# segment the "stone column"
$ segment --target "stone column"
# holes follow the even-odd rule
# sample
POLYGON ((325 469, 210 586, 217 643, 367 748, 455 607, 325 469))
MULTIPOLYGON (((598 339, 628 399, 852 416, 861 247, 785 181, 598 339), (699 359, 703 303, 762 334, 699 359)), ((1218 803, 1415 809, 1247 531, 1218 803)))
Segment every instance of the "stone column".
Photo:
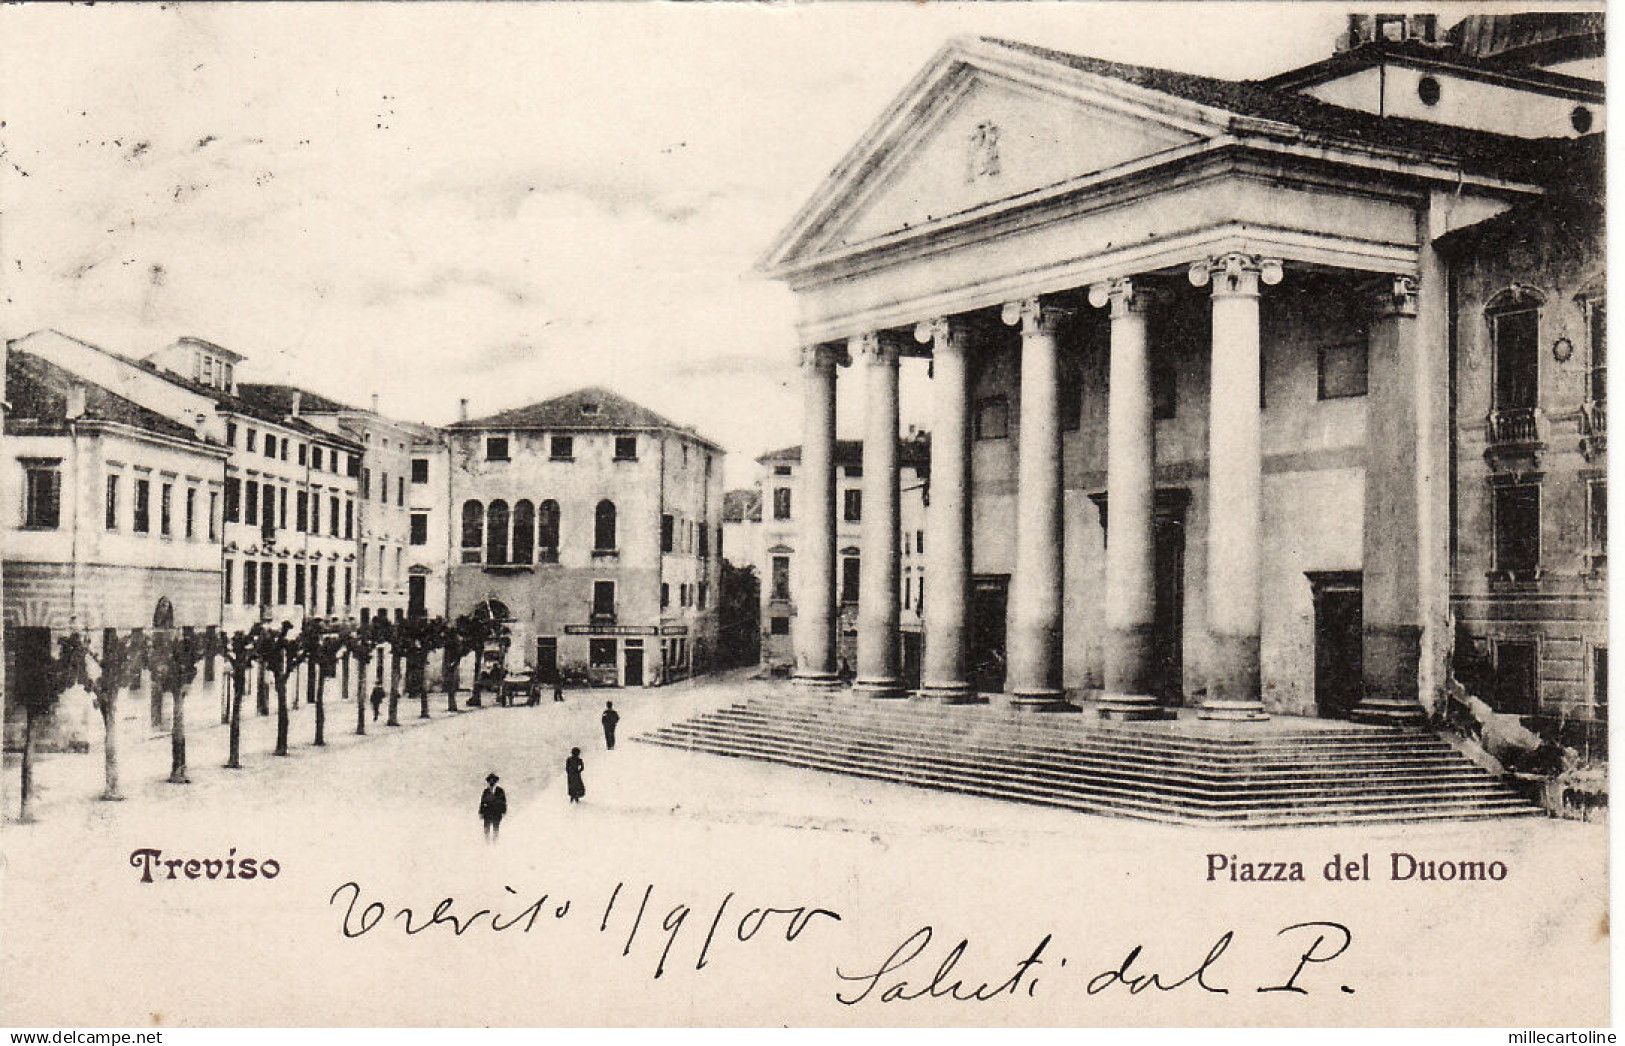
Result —
POLYGON ((1036 297, 1005 305, 1002 318, 1007 325, 1021 325, 1022 337, 1015 574, 1012 579, 1007 620, 1007 672, 1005 692, 1016 707, 1043 709, 1065 707, 1060 677, 1062 627, 1061 608, 1063 541, 1061 510, 1061 451, 1058 402, 1058 334, 1069 313, 1036 297))
POLYGON ((798 590, 795 622, 796 682, 812 688, 828 688, 837 685, 835 631, 836 524, 834 458, 835 454, 836 380, 839 350, 822 344, 802 349, 801 364, 804 396, 801 477, 798 504, 793 505, 792 514, 799 518, 797 544, 798 590))
POLYGON ((1368 339, 1368 397, 1363 534, 1362 623, 1364 697, 1352 713, 1355 719, 1390 723, 1419 722, 1424 718, 1417 691, 1422 629, 1420 542, 1420 502, 1417 481, 1419 439, 1414 378, 1419 344, 1416 278, 1396 275, 1378 296, 1368 339))
POLYGON ((966 621, 970 595, 970 434, 968 350, 969 333, 963 322, 944 318, 920 324, 914 334, 918 342, 932 344, 933 420, 931 471, 926 523, 925 576, 927 583, 923 604, 924 645, 920 696, 952 703, 964 703, 979 699, 966 676, 966 621))
POLYGON ((1155 603, 1154 574, 1154 490, 1155 444, 1149 348, 1146 335, 1146 314, 1152 295, 1125 277, 1094 285, 1088 294, 1092 306, 1110 306, 1110 371, 1108 391, 1107 469, 1108 479, 1105 604, 1105 676, 1099 711, 1102 718, 1143 719, 1166 717, 1151 690, 1155 681, 1153 633, 1155 603))
POLYGON ((1189 273, 1193 285, 1212 285, 1212 366, 1210 404, 1207 557, 1207 605, 1210 640, 1207 699, 1200 714, 1205 718, 1253 720, 1266 718, 1261 697, 1260 672, 1262 513, 1262 464, 1260 386, 1259 284, 1277 284, 1283 275, 1280 261, 1233 253, 1191 266, 1189 273))
POLYGON ((851 354, 864 364, 866 411, 863 457, 862 551, 858 617, 856 693, 871 698, 904 697, 900 674, 899 604, 900 586, 898 433, 899 429, 899 346, 892 336, 885 332, 868 334, 852 341, 851 354))

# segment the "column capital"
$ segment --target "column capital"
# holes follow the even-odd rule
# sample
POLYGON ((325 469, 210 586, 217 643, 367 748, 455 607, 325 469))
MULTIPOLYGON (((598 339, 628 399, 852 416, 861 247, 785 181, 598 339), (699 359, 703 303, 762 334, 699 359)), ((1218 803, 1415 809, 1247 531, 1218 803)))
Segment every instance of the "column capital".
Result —
POLYGON ((799 350, 799 364, 802 368, 831 369, 849 362, 845 348, 837 344, 824 343, 801 346, 799 350))
POLYGON ((1389 280, 1385 280, 1377 287, 1372 300, 1374 314, 1379 317, 1390 317, 1394 316, 1413 317, 1417 314, 1417 305, 1420 277, 1406 274, 1396 274, 1389 280))
POLYGON ((904 338, 890 331, 875 331, 850 338, 848 342, 848 355, 851 360, 860 360, 869 365, 883 365, 896 366, 904 346, 904 338))
POLYGON ((963 319, 946 316, 920 321, 913 330, 914 341, 922 345, 931 344, 933 355, 945 351, 956 351, 963 352, 967 345, 968 325, 963 319))
POLYGON ((1057 334, 1060 328, 1072 315, 1072 310, 1040 297, 1035 296, 1004 304, 1001 314, 1002 322, 1008 326, 1020 326, 1024 337, 1057 334))
POLYGON ((1192 286, 1201 287, 1211 283, 1213 296, 1256 296, 1259 292, 1259 284, 1272 285, 1280 283, 1284 275, 1282 260, 1239 252, 1231 252, 1192 263, 1187 273, 1192 286))
POLYGON ((1133 277, 1115 277, 1091 285, 1088 294, 1089 303, 1096 308, 1110 306, 1110 315, 1115 318, 1131 313, 1146 313, 1158 298, 1158 290, 1142 283, 1136 283, 1133 277))

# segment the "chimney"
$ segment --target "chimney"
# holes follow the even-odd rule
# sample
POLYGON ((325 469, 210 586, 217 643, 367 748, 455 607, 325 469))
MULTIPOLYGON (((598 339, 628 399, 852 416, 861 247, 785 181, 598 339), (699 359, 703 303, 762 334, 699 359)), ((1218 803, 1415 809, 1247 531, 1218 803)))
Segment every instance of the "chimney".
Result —
POLYGON ((300 417, 302 402, 302 390, 294 389, 291 395, 291 408, 290 413, 292 417, 296 418, 300 417))
POLYGON ((83 417, 87 409, 87 393, 84 385, 74 381, 67 390, 65 415, 67 420, 73 421, 83 417))
POLYGON ((380 395, 376 392, 371 395, 371 411, 375 414, 379 413, 380 407, 380 395))
POLYGON ((469 421, 469 401, 467 397, 459 399, 459 421, 464 422, 469 421))

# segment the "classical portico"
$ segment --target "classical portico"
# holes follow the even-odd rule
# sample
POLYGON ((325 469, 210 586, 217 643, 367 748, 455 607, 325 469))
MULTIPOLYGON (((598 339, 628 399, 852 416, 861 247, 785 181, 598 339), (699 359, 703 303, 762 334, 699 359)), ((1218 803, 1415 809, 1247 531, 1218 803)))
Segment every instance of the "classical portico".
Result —
POLYGON ((863 383, 865 516, 856 692, 879 698, 898 695, 897 371, 900 356, 929 356, 932 449, 921 697, 950 702, 978 699, 970 648, 994 649, 1005 704, 1034 711, 1073 708, 1087 695, 1105 718, 1159 718, 1176 705, 1199 705, 1203 717, 1244 722, 1316 710, 1314 577, 1361 577, 1363 660, 1341 668, 1364 678, 1357 718, 1419 718, 1419 695, 1438 682, 1447 591, 1436 459, 1445 421, 1433 391, 1444 374, 1443 289, 1429 235, 1499 206, 1519 189, 1360 142, 1311 138, 1303 129, 1141 82, 1107 63, 1074 63, 992 40, 952 43, 864 137, 781 238, 764 267, 793 288, 801 308, 804 396, 798 678, 818 686, 834 678, 834 383, 843 364, 863 383), (1008 585, 1002 623, 976 593, 1008 585), (1162 504, 1181 506, 1177 530, 1159 530, 1162 504))

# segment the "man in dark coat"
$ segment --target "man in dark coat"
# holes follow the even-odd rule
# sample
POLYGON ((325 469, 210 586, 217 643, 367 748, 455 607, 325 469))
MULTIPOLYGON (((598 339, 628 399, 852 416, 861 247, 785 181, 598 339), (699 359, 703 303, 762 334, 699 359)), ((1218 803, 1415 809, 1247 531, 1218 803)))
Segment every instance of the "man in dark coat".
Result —
POLYGON ((583 777, 584 764, 580 757, 580 748, 572 748, 572 752, 565 765, 567 777, 567 792, 571 803, 579 802, 585 793, 583 777))
POLYGON ((552 682, 553 688, 553 700, 556 702, 563 702, 564 700, 561 675, 555 672, 552 682))
POLYGON ((384 689, 381 685, 375 685, 370 696, 370 701, 372 709, 372 717, 375 722, 379 718, 381 707, 386 695, 384 689))
POLYGON ((506 800, 504 790, 498 785, 499 777, 491 772, 486 779, 487 785, 480 799, 479 812, 483 823, 486 842, 497 841, 501 821, 506 812, 506 800))
POLYGON ((615 747, 615 735, 619 717, 618 713, 614 710, 612 701, 607 701, 605 711, 600 715, 607 749, 612 751, 615 747))

